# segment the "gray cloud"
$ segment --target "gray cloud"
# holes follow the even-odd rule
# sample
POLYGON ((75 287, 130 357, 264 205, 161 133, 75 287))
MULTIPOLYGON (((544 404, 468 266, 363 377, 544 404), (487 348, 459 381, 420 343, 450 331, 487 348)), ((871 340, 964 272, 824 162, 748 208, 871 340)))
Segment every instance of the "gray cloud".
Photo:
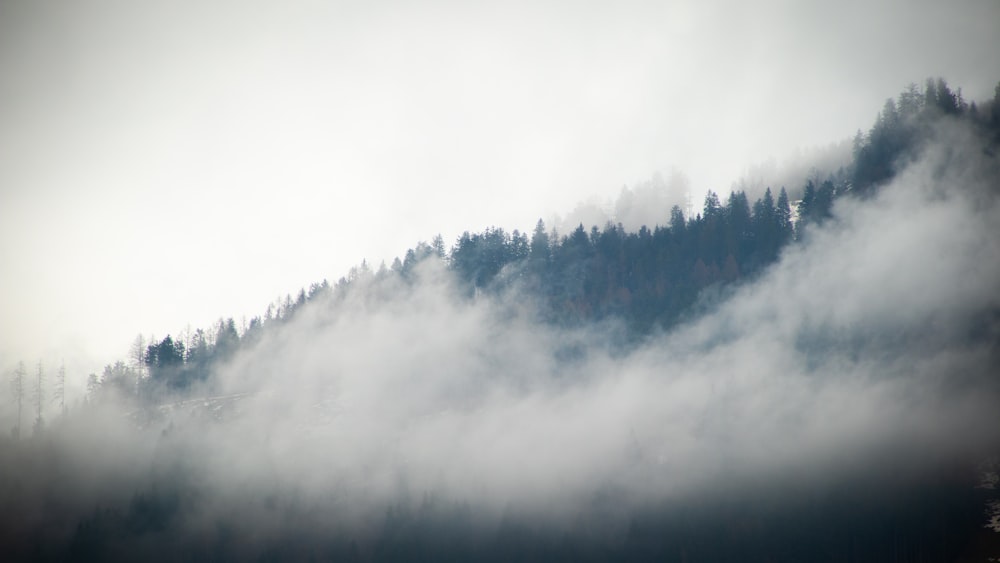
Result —
MULTIPOLYGON (((601 327, 567 332, 539 323, 515 304, 487 299, 455 302, 447 278, 430 264, 418 285, 380 299, 361 287, 337 307, 318 308, 232 366, 227 378, 238 391, 256 376, 263 386, 246 408, 259 410, 258 424, 290 452, 283 462, 304 486, 396 493, 432 490, 502 508, 508 504, 568 509, 602 486, 618 485, 639 497, 671 495, 712 485, 721 475, 809 469, 835 459, 868 456, 887 444, 923 449, 929 462, 994 440, 995 398, 984 380, 995 366, 995 288, 1000 280, 1000 249, 991 235, 1000 223, 993 187, 975 182, 975 171, 993 179, 995 163, 935 148, 871 202, 841 202, 833 224, 816 230, 761 279, 724 298, 707 315, 621 355, 601 327), (970 335, 970 326, 985 322, 985 335, 970 335), (581 355, 566 361, 560 350, 579 350, 581 355)), ((947 146, 956 146, 964 132, 952 132, 947 146)))

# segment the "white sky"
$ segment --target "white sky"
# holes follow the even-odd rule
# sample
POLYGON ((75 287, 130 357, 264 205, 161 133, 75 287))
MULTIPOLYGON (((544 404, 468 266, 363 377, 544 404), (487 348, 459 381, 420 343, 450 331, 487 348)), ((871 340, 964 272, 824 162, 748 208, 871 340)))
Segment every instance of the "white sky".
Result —
POLYGON ((441 232, 449 245, 459 233, 492 225, 529 230, 538 218, 568 212, 582 199, 609 195, 674 167, 687 174, 699 199, 706 189, 725 191, 745 166, 804 147, 832 143, 869 126, 885 99, 928 76, 943 76, 970 100, 989 98, 1000 76, 1000 0, 849 2, 764 1, 660 2, 333 2, 0 0, 0 369, 44 359, 48 365, 64 360, 75 377, 123 357, 136 333, 176 334, 187 326, 205 327, 221 316, 259 315, 270 300, 322 279, 335 280, 365 258, 376 265, 441 232))

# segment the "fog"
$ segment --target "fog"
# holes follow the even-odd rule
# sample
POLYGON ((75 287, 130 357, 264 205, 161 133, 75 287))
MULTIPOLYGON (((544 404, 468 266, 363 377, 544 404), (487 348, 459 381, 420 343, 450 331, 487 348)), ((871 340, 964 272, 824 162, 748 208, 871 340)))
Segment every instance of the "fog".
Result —
POLYGON ((1000 70, 997 4, 993 0, 860 2, 628 2, 605 5, 553 2, 517 2, 472 6, 446 1, 406 3, 308 2, 282 3, 2 0, 0 9, 0 174, 0 367, 42 359, 50 370, 64 360, 79 399, 85 375, 122 356, 136 334, 164 336, 226 316, 258 315, 270 300, 324 278, 335 280, 364 258, 375 265, 440 232, 449 244, 464 230, 531 228, 539 217, 567 216, 579 201, 615 199, 620 191, 676 169, 688 177, 697 203, 708 189, 724 192, 751 164, 839 141, 868 125, 884 99, 929 76, 944 76, 970 100, 990 97, 1000 70))
POLYGON ((945 127, 924 154, 870 201, 838 200, 833 221, 812 229, 760 278, 731 290, 706 294, 698 313, 672 331, 624 345, 615 323, 568 328, 542 322, 517 287, 497 296, 459 298, 449 274, 434 259, 423 263, 413 284, 361 278, 330 302, 313 302, 285 325, 220 369, 213 392, 222 397, 129 413, 109 402, 79 412, 70 426, 56 421, 49 437, 7 447, 2 476, 6 535, 44 523, 54 536, 70 536, 75 522, 95 507, 125 507, 138 492, 179 489, 186 512, 157 537, 214 537, 227 525, 247 551, 285 534, 354 538, 365 549, 396 514, 437 502, 457 512, 458 539, 492 532, 513 518, 547 530, 591 530, 590 541, 617 541, 629 525, 629 515, 646 506, 709 502, 745 489, 775 490, 779 504, 842 482, 892 487, 943 467, 970 467, 995 449, 998 437, 997 381, 1000 286, 1000 211, 996 159, 975 149, 970 130, 945 127))

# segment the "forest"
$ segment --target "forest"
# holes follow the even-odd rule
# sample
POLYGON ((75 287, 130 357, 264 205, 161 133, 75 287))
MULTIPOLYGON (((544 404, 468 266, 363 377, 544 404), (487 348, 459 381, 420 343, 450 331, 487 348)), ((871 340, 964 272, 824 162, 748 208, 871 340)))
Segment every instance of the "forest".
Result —
POLYGON ((531 234, 495 227, 474 233, 464 232, 448 250, 441 238, 419 243, 389 265, 374 269, 364 262, 332 285, 325 279, 269 305, 266 312, 238 328, 233 318, 221 319, 213 327, 195 329, 186 339, 165 338, 148 344, 138 336, 128 359, 106 367, 101 375, 91 373, 88 388, 97 395, 103 386, 144 397, 183 390, 209 379, 214 363, 227 361, 242 346, 252 346, 269 330, 286 322, 310 302, 342 298, 355 285, 413 280, 413 270, 426 259, 441 260, 459 281, 458 293, 470 298, 481 293, 516 292, 521 299, 532 299, 542 320, 567 326, 613 318, 627 326, 623 342, 640 339, 654 331, 666 331, 705 305, 706 295, 753 278, 777 260, 784 247, 808 236, 809 227, 829 220, 834 202, 841 197, 868 199, 930 141, 932 128, 941 120, 960 120, 973 125, 994 143, 1000 134, 1000 96, 979 105, 965 100, 941 79, 927 79, 922 91, 912 83, 896 99, 889 98, 866 134, 859 131, 853 142, 853 161, 846 167, 824 172, 822 181, 810 179, 794 189, 794 206, 786 187, 766 188, 764 195, 751 203, 744 191, 733 191, 723 198, 709 190, 699 211, 691 218, 677 205, 661 223, 627 233, 620 224, 579 226, 565 236, 547 228, 541 218, 531 234))
MULTIPOLYGON (((995 300, 954 307, 929 297, 926 316, 909 317, 905 306, 890 311, 884 327, 797 309, 789 314, 768 300, 754 306, 757 292, 817 305, 828 298, 805 266, 854 249, 839 242, 857 229, 860 243, 879 248, 878 206, 906 210, 907 195, 898 186, 936 150, 929 177, 945 177, 970 154, 983 161, 984 192, 964 195, 991 210, 1000 188, 994 172, 1000 143, 1000 83, 992 100, 968 101, 942 79, 929 79, 887 100, 868 130, 855 135, 850 163, 836 170, 818 170, 799 185, 767 187, 758 198, 742 190, 708 191, 698 209, 675 207, 659 223, 628 232, 621 224, 583 225, 563 234, 539 220, 531 233, 495 227, 464 233, 449 246, 440 236, 418 243, 387 265, 361 264, 332 284, 324 279, 287 296, 243 323, 227 317, 208 327, 155 339, 136 338, 127 357, 89 376, 85 401, 67 402, 65 368, 58 369, 49 388, 43 364, 20 364, 8 374, 17 423, 0 442, 0 496, 6 508, 0 536, 5 561, 163 560, 580 561, 955 561, 1000 554, 1000 543, 983 524, 995 490, 976 481, 997 471, 995 436, 966 434, 994 412, 1000 311, 995 300), (788 384, 803 402, 784 413, 785 394, 746 396, 766 406, 740 427, 742 409, 720 390, 732 374, 685 377, 660 398, 683 413, 696 407, 671 397, 706 385, 706 409, 735 417, 723 436, 708 416, 668 439, 654 429, 672 425, 652 406, 638 408, 649 420, 609 413, 608 426, 622 426, 625 454, 604 474, 575 482, 572 469, 594 458, 602 468, 610 448, 569 464, 559 478, 538 474, 540 498, 558 481, 550 508, 519 492, 504 498, 508 466, 531 462, 516 443, 504 457, 504 429, 521 414, 543 421, 512 433, 521 437, 551 431, 569 440, 558 419, 577 420, 564 396, 591 398, 595 409, 615 400, 616 383, 601 383, 604 372, 697 367, 715 375, 710 358, 740 358, 727 345, 767 342, 744 317, 768 319, 790 314, 806 318, 786 337, 806 376, 762 381, 765 390, 788 384), (835 423, 850 439, 822 431, 835 414, 818 408, 844 393, 842 408, 857 402, 881 414, 896 398, 929 413, 955 394, 970 418, 920 435, 905 409, 862 441, 864 416, 835 423), (349 379, 376 360, 328 361, 330 349, 350 356, 352 347, 378 351, 389 376, 366 383, 349 379), (496 411, 501 422, 455 438, 454 451, 432 439, 439 430, 496 411), (901 374, 887 382, 825 380, 845 365, 901 374), (425 447, 474 475, 480 467, 485 484, 474 485, 420 456, 425 447), (653 445, 659 440, 722 451, 673 461, 653 445), (83 430, 104 432, 108 442, 83 456, 73 448, 83 430), (756 459, 760 449, 780 451, 787 431, 790 462, 773 467, 756 459), (357 446, 338 421, 371 424, 371 440, 357 446), (273 449, 267 462, 231 447, 234 440, 273 449), (817 447, 843 439, 860 461, 817 447), (684 485, 666 484, 650 467, 672 468, 684 485), (498 440, 496 458, 473 447, 486 435, 498 440), (396 424, 428 433, 402 438, 380 428, 396 424), (279 452, 302 457, 287 477, 279 452), (345 448, 323 458, 323 436, 345 448), (421 336, 436 329, 455 335, 443 343, 421 336), (972 146, 950 143, 954 130, 974 141, 972 146), (927 376, 911 386, 904 379, 926 368, 927 376), (412 405, 378 391, 413 395, 412 405), (407 378, 440 372, 419 385, 407 378), (400 324, 412 315, 429 326, 400 324), (339 454, 367 459, 356 467, 339 454), (278 469, 231 469, 271 464, 278 469), (503 398, 518 397, 509 413, 503 398), (765 429, 782 427, 773 440, 765 429), (410 351, 407 339, 424 345, 410 351)), ((905 241, 901 264, 940 257, 905 241)), ((843 313, 864 322, 879 303, 843 313)), ((983 284, 996 282, 987 266, 983 284)))

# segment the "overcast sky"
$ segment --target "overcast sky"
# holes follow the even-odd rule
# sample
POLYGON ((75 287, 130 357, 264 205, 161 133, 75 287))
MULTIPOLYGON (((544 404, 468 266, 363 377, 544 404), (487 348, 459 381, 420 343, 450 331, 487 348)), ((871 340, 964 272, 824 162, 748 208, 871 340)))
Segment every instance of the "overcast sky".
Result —
POLYGON ((869 126, 885 99, 928 76, 943 76, 970 100, 989 98, 1000 76, 1000 2, 993 0, 860 2, 470 2, 0 1, 0 369, 21 361, 66 362, 75 378, 123 356, 137 333, 164 335, 207 325, 222 316, 258 315, 273 298, 326 278, 336 280, 364 258, 376 265, 441 232, 449 245, 459 233, 492 225, 522 229, 591 197, 612 197, 623 187, 676 168, 688 176, 698 200, 707 189, 725 191, 748 164, 843 139, 869 126))

